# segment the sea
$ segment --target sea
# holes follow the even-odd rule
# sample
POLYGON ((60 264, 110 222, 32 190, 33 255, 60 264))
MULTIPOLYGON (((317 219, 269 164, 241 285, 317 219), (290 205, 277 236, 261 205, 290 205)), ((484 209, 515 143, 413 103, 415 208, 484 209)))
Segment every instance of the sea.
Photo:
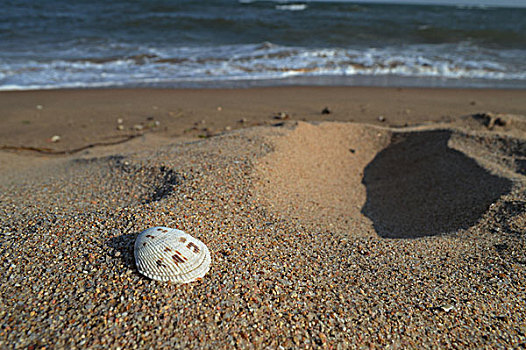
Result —
POLYGON ((484 5, 449 5, 375 3, 344 1, 333 1, 167 0, 0 0, 0 91, 69 88, 132 87, 160 87, 199 88, 301 85, 464 87, 481 88, 526 88, 526 6, 500 7, 484 5))

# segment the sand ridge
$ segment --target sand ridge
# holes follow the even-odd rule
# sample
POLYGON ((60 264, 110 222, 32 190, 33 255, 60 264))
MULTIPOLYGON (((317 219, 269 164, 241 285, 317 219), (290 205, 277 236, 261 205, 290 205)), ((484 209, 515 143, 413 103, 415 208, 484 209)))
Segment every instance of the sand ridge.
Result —
MULTIPOLYGON (((360 211, 366 200, 366 189, 361 183, 364 169, 377 153, 388 144, 391 132, 365 125, 348 123, 330 123, 312 124, 300 122, 285 136, 278 136, 272 142, 276 150, 261 161, 257 173, 260 178, 258 192, 278 211, 289 210, 289 214, 298 218, 324 222, 327 228, 334 230, 348 230, 358 225, 367 226, 361 218, 360 211)), ((353 231, 366 233, 372 230, 353 230, 353 231)))

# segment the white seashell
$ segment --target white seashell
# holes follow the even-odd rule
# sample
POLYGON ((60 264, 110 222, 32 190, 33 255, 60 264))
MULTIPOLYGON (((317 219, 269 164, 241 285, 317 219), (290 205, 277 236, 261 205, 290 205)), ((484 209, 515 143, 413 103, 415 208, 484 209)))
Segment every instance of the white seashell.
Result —
POLYGON ((55 135, 51 137, 50 141, 54 143, 60 141, 61 137, 59 135, 55 135))
POLYGON ((137 267, 140 273, 155 280, 164 281, 172 281, 178 283, 186 283, 191 282, 203 277, 209 271, 211 260, 210 253, 206 245, 201 241, 182 231, 175 229, 163 227, 155 227, 146 230, 139 234, 135 242, 134 253, 137 267))

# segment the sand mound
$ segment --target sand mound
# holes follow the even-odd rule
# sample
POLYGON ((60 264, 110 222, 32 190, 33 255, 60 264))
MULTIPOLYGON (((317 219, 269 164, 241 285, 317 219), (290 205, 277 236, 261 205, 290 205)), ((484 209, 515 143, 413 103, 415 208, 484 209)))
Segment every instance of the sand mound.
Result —
POLYGON ((327 123, 315 125, 300 122, 295 129, 284 136, 276 138, 271 141, 275 148, 274 152, 265 157, 258 168, 260 179, 258 191, 277 211, 284 212, 303 221, 315 221, 321 223, 330 230, 345 230, 354 225, 363 226, 361 232, 371 232, 370 224, 360 216, 360 211, 366 200, 366 189, 361 183, 363 176, 363 170, 373 159, 376 154, 388 144, 391 132, 357 124, 327 123))
MULTIPOLYGON (((359 124, 325 123, 318 125, 299 123, 294 129, 271 141, 275 146, 275 151, 263 159, 258 168, 258 192, 277 210, 304 221, 314 221, 326 230, 353 232, 375 232, 382 237, 395 238, 412 238, 457 232, 462 229, 467 229, 477 223, 490 206, 512 190, 514 180, 521 181, 526 145, 523 140, 506 135, 502 131, 465 133, 457 122, 457 128, 437 128, 389 129, 359 124)), ((482 118, 464 120, 464 124, 476 122, 482 118)), ((497 124, 507 124, 500 118, 497 124)))

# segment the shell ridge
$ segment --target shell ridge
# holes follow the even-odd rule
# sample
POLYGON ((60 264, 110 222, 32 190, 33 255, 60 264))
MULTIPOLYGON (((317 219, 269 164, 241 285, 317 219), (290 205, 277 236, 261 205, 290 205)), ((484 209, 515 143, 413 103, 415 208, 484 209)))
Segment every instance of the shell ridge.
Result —
MULTIPOLYGON (((171 273, 168 274, 172 276, 177 276, 178 271, 177 269, 177 265, 169 265, 169 267, 168 268, 171 273)), ((172 257, 173 256, 169 255, 168 254, 167 259, 172 259, 172 257)))
POLYGON ((208 250, 205 245, 204 247, 206 248, 201 252, 200 253, 200 257, 204 257, 203 258, 198 265, 194 266, 193 272, 194 270, 195 274, 201 275, 202 273, 202 269, 204 265, 209 265, 210 263, 210 259, 208 250))
POLYGON ((196 267, 193 271, 195 276, 194 279, 201 278, 209 271, 210 267, 210 260, 209 255, 205 255, 205 259, 201 261, 202 262, 198 265, 196 267))

